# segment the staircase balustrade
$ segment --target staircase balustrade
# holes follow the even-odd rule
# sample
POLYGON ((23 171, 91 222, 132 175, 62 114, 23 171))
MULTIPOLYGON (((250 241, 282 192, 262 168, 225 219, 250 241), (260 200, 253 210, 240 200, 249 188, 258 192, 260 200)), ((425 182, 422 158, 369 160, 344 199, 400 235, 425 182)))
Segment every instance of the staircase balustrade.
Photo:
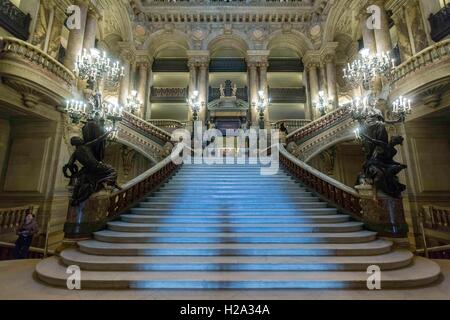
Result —
POLYGON ((28 205, 26 206, 7 208, 0 208, 0 234, 4 234, 7 233, 12 232, 17 228, 21 226, 25 220, 26 215, 30 213, 35 214, 39 211, 39 205, 28 205))
POLYGON ((312 122, 293 132, 287 136, 287 143, 294 142, 299 143, 323 132, 347 119, 349 119, 351 116, 349 109, 345 107, 341 107, 330 113, 312 122))
POLYGON ((183 128, 185 127, 185 123, 180 122, 180 121, 168 119, 149 119, 151 120, 147 120, 147 122, 157 127, 167 129, 165 128, 174 129, 178 129, 183 128))
POLYGON ((419 253, 423 253, 427 257, 438 259, 450 259, 450 208, 431 205, 424 205, 420 213, 420 226, 423 244, 423 249, 416 250, 419 253), (429 243, 442 244, 444 245, 440 245, 429 247, 429 243))
POLYGON ((359 193, 355 190, 333 179, 296 158, 292 155, 280 144, 280 162, 289 172, 291 174, 302 182, 306 186, 310 188, 325 198, 337 207, 357 219, 362 220, 362 212, 360 204, 360 198, 359 193))
POLYGON ((162 145, 166 144, 166 143, 171 141, 171 135, 167 132, 159 128, 153 124, 138 117, 128 112, 123 112, 123 119, 121 124, 130 128, 157 142, 162 145))
MULTIPOLYGON (((101 192, 88 199, 83 206, 82 210, 77 207, 73 207, 69 208, 68 217, 64 226, 65 238, 74 241, 91 237, 91 234, 104 228, 107 222, 115 219, 135 205, 151 192, 155 190, 170 177, 174 174, 179 166, 172 161, 172 156, 168 155, 164 160, 129 182, 124 185, 121 190, 111 193, 105 192, 101 192)), ((173 152, 180 154, 183 149, 184 144, 178 144, 173 152)))
POLYGON ((282 120, 279 120, 275 122, 272 123, 272 128, 275 129, 279 129, 281 124, 284 123, 285 126, 288 130, 289 131, 293 132, 301 128, 302 128, 311 122, 311 120, 307 119, 286 119, 282 120))

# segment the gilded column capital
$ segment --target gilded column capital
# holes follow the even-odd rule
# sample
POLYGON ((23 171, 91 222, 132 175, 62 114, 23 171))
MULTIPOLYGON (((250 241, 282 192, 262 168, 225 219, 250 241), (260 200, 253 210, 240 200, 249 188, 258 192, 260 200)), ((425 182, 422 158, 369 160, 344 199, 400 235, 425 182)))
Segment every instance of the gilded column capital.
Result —
POLYGON ((136 52, 135 47, 128 43, 127 43, 123 43, 118 45, 120 46, 120 51, 119 55, 122 61, 134 62, 136 52))
POLYGON ((191 50, 187 52, 188 56, 188 64, 189 68, 198 67, 204 68, 205 67, 209 66, 210 59, 210 55, 209 51, 205 50, 191 50))
POLYGON ((141 54, 137 53, 135 57, 136 61, 136 64, 138 68, 143 67, 148 69, 151 66, 153 62, 153 58, 151 57, 146 54, 141 54))
POLYGON ((251 67, 249 66, 255 65, 256 67, 260 67, 264 65, 268 65, 268 57, 271 51, 267 50, 250 50, 248 51, 247 52, 246 61, 248 66, 251 67))

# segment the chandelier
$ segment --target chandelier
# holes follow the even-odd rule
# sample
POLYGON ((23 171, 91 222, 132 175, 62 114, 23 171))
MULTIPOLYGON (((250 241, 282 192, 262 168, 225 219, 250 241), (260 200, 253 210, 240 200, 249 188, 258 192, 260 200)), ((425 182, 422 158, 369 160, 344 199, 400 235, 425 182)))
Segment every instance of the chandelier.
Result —
POLYGON ((139 93, 135 90, 133 90, 128 98, 126 99, 125 110, 132 113, 133 114, 137 113, 140 110, 141 104, 137 98, 137 94, 139 93))
POLYGON ((120 78, 124 75, 124 67, 121 67, 118 61, 114 62, 113 63, 104 50, 102 54, 98 49, 90 49, 88 52, 85 48, 82 54, 77 57, 75 68, 75 72, 80 79, 87 81, 92 90, 94 85, 99 81, 104 79, 107 85, 116 86, 119 82, 120 78))
POLYGON ((368 88, 372 80, 377 77, 384 77, 389 78, 392 70, 396 65, 389 52, 373 55, 371 55, 369 49, 362 49, 359 54, 359 58, 352 62, 347 64, 347 68, 343 69, 345 79, 353 86, 358 86, 362 84, 364 88, 368 88))
POLYGON ((328 98, 324 91, 319 91, 318 96, 318 100, 314 103, 314 107, 320 112, 321 116, 324 116, 326 113, 328 109, 328 106, 334 102, 328 98))

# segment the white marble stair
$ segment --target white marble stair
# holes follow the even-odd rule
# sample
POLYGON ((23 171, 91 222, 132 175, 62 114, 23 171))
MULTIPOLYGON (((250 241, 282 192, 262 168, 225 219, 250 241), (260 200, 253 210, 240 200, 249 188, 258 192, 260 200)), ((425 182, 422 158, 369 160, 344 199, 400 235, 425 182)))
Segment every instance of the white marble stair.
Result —
POLYGON ((60 258, 46 259, 37 266, 37 274, 40 279, 52 285, 65 286, 67 277, 65 269, 69 265, 78 265, 82 270, 82 288, 234 289, 315 288, 366 288, 367 266, 378 265, 382 271, 382 288, 414 287, 429 284, 438 278, 440 270, 434 262, 415 257, 407 250, 393 250, 392 242, 376 238, 376 233, 363 229, 363 224, 331 207, 283 171, 273 176, 261 176, 258 165, 184 165, 175 176, 116 221, 108 222, 107 229, 94 233, 92 240, 78 242, 78 248, 63 251, 60 258))

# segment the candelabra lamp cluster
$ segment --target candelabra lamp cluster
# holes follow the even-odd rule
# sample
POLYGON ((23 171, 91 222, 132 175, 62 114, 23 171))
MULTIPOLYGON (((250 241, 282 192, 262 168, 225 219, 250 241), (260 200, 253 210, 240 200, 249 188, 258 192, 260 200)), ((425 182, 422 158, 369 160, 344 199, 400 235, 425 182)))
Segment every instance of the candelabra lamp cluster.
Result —
POLYGON ((329 106, 333 104, 333 100, 329 99, 323 90, 318 93, 318 97, 317 100, 314 104, 314 107, 319 111, 321 116, 323 116, 327 113, 328 109, 329 106))
POLYGON ((84 49, 82 54, 77 57, 75 71, 81 80, 86 80, 90 88, 94 91, 94 87, 99 81, 104 80, 107 85, 116 86, 119 82, 120 78, 124 76, 124 68, 118 61, 112 62, 105 52, 102 53, 95 49, 88 50, 84 49))
POLYGON ((126 100, 126 104, 125 109, 135 115, 139 113, 140 109, 142 104, 141 103, 138 99, 137 97, 138 93, 136 90, 132 90, 130 95, 126 100))
POLYGON ((356 138, 361 140, 365 154, 366 160, 358 180, 360 184, 371 184, 388 196, 395 198, 400 198, 405 186, 399 182, 397 174, 407 167, 395 161, 394 157, 397 153, 395 146, 402 144, 403 140, 402 136, 394 136, 390 138, 386 128, 386 124, 393 124, 405 121, 406 117, 411 111, 411 101, 401 96, 388 106, 388 111, 384 113, 377 107, 383 102, 378 91, 371 88, 374 81, 384 81, 384 86, 390 91, 390 76, 395 65, 389 53, 370 55, 368 50, 363 50, 359 58, 344 69, 344 76, 354 87, 359 86, 365 94, 359 97, 354 97, 348 107, 354 120, 358 121, 359 126, 355 131, 356 138))
POLYGON ((200 99, 199 96, 199 92, 198 90, 194 90, 192 94, 187 100, 187 102, 192 111, 193 115, 193 121, 197 121, 198 119, 198 112, 200 111, 201 105, 200 99))
POLYGON ((261 91, 258 91, 258 100, 256 104, 256 107, 259 114, 259 125, 260 129, 264 129, 264 124, 265 112, 270 103, 270 99, 266 98, 263 90, 259 90, 261 91))

